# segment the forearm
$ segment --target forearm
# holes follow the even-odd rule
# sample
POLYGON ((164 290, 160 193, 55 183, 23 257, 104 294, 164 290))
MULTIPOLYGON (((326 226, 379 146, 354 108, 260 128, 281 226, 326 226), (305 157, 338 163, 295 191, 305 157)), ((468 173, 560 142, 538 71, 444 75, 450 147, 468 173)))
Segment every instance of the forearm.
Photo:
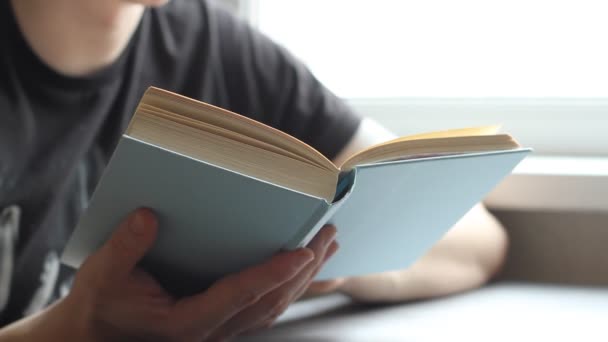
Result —
POLYGON ((341 287, 341 291, 361 301, 380 302, 392 302, 428 298, 447 295, 468 290, 480 286, 486 282, 498 271, 504 259, 507 245, 507 237, 502 227, 490 213, 482 206, 478 205, 473 209, 461 220, 425 255, 409 268, 398 271, 348 279, 341 287))

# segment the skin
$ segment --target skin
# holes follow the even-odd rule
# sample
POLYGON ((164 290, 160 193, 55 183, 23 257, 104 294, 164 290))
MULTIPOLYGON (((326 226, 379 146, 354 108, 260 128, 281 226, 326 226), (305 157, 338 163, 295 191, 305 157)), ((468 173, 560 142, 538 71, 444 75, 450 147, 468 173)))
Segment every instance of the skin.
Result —
MULTIPOLYGON (((69 295, 38 314, 26 318, 0 330, 0 341, 41 340, 80 340, 85 341, 142 339, 180 341, 223 340, 239 334, 269 326, 291 303, 301 297, 339 291, 361 301, 374 302, 392 302, 440 296, 468 290, 480 286, 494 275, 504 260, 507 242, 504 229, 481 204, 472 210, 432 249, 411 267, 393 272, 313 283, 314 276, 326 260, 338 250, 334 227, 324 227, 307 248, 279 254, 262 264, 222 279, 206 291, 192 297, 176 299, 165 293, 155 280, 135 266, 154 241, 158 229, 154 213, 144 209, 135 212, 120 225, 110 240, 86 261, 77 273, 75 283, 69 295)), ((137 26, 145 6, 162 6, 167 0, 12 0, 18 23, 31 48, 47 64, 58 72, 71 76, 87 75, 108 66, 120 55, 137 26)), ((392 138, 392 133, 379 131, 362 138, 354 138, 337 160, 375 143, 392 138)))

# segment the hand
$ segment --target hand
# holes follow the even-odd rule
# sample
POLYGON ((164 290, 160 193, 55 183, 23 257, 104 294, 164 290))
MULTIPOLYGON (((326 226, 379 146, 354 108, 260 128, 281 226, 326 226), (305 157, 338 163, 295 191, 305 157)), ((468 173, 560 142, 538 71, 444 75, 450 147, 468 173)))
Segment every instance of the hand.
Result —
POLYGON ((119 226, 105 245, 87 259, 78 272, 71 292, 59 305, 65 307, 58 312, 68 313, 63 321, 71 331, 79 332, 78 340, 114 340, 133 339, 183 341, 221 340, 271 324, 287 307, 303 293, 322 264, 337 248, 334 241, 336 230, 332 227, 324 227, 306 248, 277 254, 265 263, 228 276, 218 281, 204 292, 190 297, 174 299, 149 275, 135 266, 154 242, 157 230, 157 221, 151 211, 142 209, 135 212, 119 226))
POLYGON ((309 244, 307 247, 314 251, 315 255, 314 261, 309 264, 296 276, 271 293, 267 295, 256 305, 246 309, 240 313, 219 331, 219 336, 233 336, 240 333, 249 332, 264 328, 270 327, 276 320, 287 308, 291 303, 299 299, 307 290, 325 262, 335 254, 339 247, 335 241, 336 231, 335 227, 326 224, 309 244))

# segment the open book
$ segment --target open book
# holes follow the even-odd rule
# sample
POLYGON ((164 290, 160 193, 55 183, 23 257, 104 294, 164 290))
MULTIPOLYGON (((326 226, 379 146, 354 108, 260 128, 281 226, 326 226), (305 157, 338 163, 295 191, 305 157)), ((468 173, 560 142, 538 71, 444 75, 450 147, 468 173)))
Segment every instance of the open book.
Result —
POLYGON ((113 228, 131 211, 142 206, 153 208, 160 217, 159 239, 143 263, 172 291, 186 293, 199 290, 217 278, 259 262, 280 250, 304 246, 324 224, 329 222, 337 224, 341 249, 321 274, 322 278, 377 272, 406 267, 437 241, 449 228, 518 164, 530 150, 522 148, 509 134, 498 134, 497 127, 468 128, 404 137, 373 146, 352 156, 341 165, 335 165, 312 147, 282 132, 243 116, 157 88, 150 88, 144 95, 93 196, 90 206, 81 219, 63 255, 64 262, 76 267, 108 238, 113 228))

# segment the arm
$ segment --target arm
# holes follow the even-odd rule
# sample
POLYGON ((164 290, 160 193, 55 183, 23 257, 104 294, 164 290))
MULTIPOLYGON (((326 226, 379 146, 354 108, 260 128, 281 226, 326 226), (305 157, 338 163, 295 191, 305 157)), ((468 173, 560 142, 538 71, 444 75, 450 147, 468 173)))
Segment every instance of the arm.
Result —
MULTIPOLYGON (((374 275, 350 278, 339 281, 312 284, 311 292, 323 292, 333 289, 347 294, 358 300, 376 302, 391 302, 436 297, 468 290, 480 286, 486 282, 497 272, 505 257, 507 242, 507 238, 502 225, 479 203, 468 213, 425 255, 409 268, 402 270, 374 275)), ((394 135, 373 121, 365 120, 350 142, 334 161, 340 163, 350 155, 366 147, 395 137, 394 135)))

